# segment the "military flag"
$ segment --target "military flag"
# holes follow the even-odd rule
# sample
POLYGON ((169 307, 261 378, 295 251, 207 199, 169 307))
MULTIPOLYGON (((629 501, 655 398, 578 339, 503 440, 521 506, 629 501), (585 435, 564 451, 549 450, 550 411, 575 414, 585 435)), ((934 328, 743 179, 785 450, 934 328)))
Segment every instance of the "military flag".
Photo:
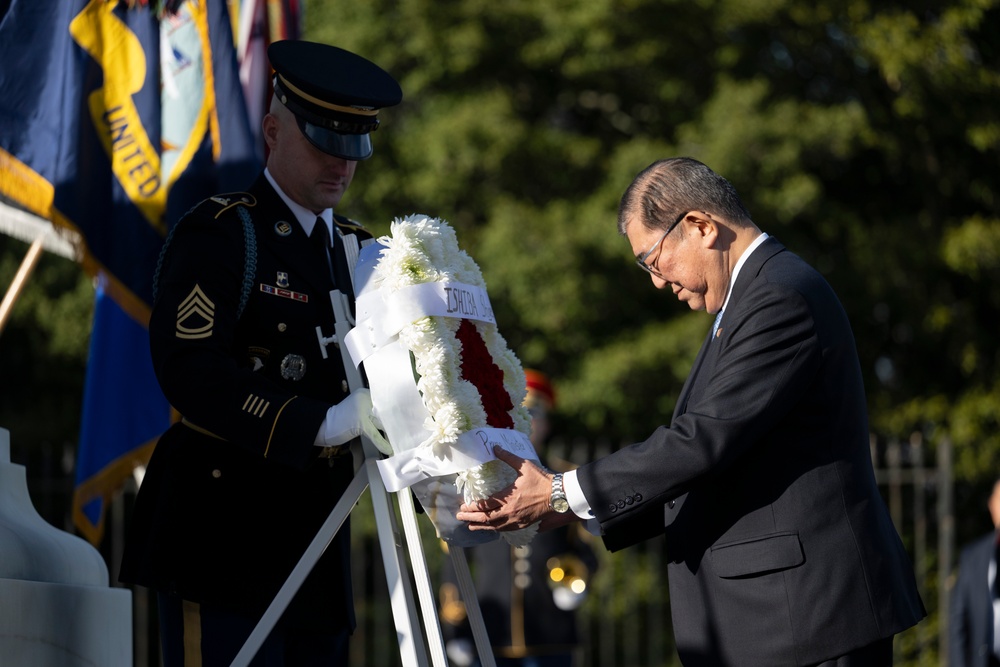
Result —
POLYGON ((162 3, 109 0, 63 0, 57 3, 12 0, 0 22, 0 167, 0 199, 46 219, 74 239, 78 259, 97 284, 94 325, 91 336, 74 495, 74 522, 93 543, 100 542, 108 499, 132 470, 146 461, 158 436, 170 423, 170 410, 152 374, 146 329, 152 300, 152 283, 159 251, 171 226, 194 204, 213 193, 243 189, 260 167, 243 100, 227 3, 222 0, 187 0, 162 3))
MULTIPOLYGON (((270 80, 271 70, 266 54, 268 45, 275 41, 300 38, 302 15, 298 0, 232 0, 231 10, 234 20, 234 31, 240 71, 240 80, 243 87, 251 127, 260 127, 261 121, 267 110, 271 88, 270 80)), ((264 150, 262 134, 257 133, 258 150, 262 155, 264 150)))

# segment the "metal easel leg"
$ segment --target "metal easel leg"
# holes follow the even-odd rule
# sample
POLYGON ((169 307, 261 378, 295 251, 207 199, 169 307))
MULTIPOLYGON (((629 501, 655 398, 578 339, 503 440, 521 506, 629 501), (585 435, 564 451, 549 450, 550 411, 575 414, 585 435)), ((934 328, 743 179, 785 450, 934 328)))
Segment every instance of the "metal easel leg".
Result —
MULTIPOLYGON (((427 667, 428 650, 433 657, 435 667, 447 667, 429 580, 426 575, 426 565, 409 491, 396 495, 400 500, 400 512, 406 533, 411 561, 420 574, 416 581, 412 580, 402 553, 406 548, 399 536, 394 511, 376 465, 380 453, 367 438, 363 438, 364 466, 367 470, 380 547, 382 553, 402 662, 406 666, 427 667), (428 646, 417 617, 418 612, 411 587, 414 583, 420 591, 421 600, 428 599, 431 606, 423 605, 425 627, 434 628, 437 646, 428 646)), ((343 341, 354 324, 347 297, 336 289, 330 294, 335 316, 335 336, 337 341, 343 341)), ((353 362, 345 344, 338 343, 340 349, 349 386, 352 391, 364 385, 360 372, 353 362)), ((357 250, 345 242, 345 251, 350 267, 357 261, 357 250)))
POLYGON ((465 604, 466 611, 482 667, 496 667, 495 659, 493 655, 490 641, 488 637, 469 568, 465 548, 457 547, 449 549, 449 557, 452 559, 461 596, 465 604))
MULTIPOLYGON (((388 493, 382 484, 373 456, 367 455, 366 460, 262 617, 232 663, 230 667, 246 667, 257 653, 292 599, 329 545, 366 488, 371 488, 377 531, 385 569, 402 663, 408 666, 424 667, 428 664, 424 639, 416 619, 417 610, 410 584, 411 579, 401 554, 404 548, 400 539, 388 493)), ((435 629, 436 642, 429 647, 436 667, 447 666, 428 575, 411 497, 400 493, 399 498, 406 498, 401 509, 404 525, 411 525, 406 530, 411 560, 418 569, 417 586, 420 591, 426 627, 435 629)), ((365 447, 374 450, 374 446, 365 441, 365 447)))
POLYGON ((395 494, 398 500, 415 583, 422 612, 425 630, 428 636, 428 650, 434 667, 447 667, 447 661, 441 629, 437 614, 436 601, 428 570, 418 526, 413 499, 408 488, 395 494))
MULTIPOLYGON (((402 664, 407 666, 426 667, 427 657, 420 625, 416 620, 417 609, 410 586, 410 578, 405 562, 399 555, 404 548, 395 525, 395 520, 388 493, 385 489, 376 465, 376 458, 366 451, 365 465, 368 474, 378 537, 383 560, 402 664)), ((366 439, 365 448, 376 449, 366 439)))
POLYGON ((312 541, 259 621, 230 666, 233 667, 246 667, 255 656, 288 605, 331 542, 367 487, 369 470, 363 468, 359 470, 312 541))

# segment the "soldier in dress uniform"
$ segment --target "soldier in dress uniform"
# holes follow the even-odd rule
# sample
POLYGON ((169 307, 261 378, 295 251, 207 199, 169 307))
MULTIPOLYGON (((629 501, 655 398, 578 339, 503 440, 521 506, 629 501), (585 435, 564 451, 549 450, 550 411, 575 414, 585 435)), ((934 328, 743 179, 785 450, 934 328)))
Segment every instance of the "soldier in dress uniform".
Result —
MULTIPOLYGON (((157 269, 154 307, 149 328, 154 367, 165 396, 183 417, 160 438, 139 491, 127 539, 119 580, 158 591, 164 665, 229 665, 353 477, 349 443, 363 432, 379 440, 367 389, 349 391, 340 350, 319 340, 334 335, 335 317, 329 291, 337 289, 354 299, 344 247, 353 240, 372 238, 359 224, 333 213, 353 177, 357 163, 373 154, 370 133, 379 126, 378 110, 401 102, 401 89, 393 77, 369 60, 330 45, 282 40, 267 50, 274 72, 274 97, 261 126, 269 151, 266 169, 246 192, 220 194, 200 203, 177 224, 168 238, 157 269)), ((344 665, 348 659, 348 638, 355 626, 349 559, 349 529, 345 523, 256 656, 254 665, 344 665)))

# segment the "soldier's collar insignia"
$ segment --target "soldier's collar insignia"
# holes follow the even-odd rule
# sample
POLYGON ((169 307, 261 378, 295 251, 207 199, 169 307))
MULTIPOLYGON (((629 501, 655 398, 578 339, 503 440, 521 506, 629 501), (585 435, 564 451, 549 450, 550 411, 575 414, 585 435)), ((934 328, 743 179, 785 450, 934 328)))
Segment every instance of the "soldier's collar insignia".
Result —
POLYGON ((291 224, 286 221, 280 221, 275 224, 274 229, 275 232, 278 236, 285 237, 289 236, 292 232, 292 228, 291 224))

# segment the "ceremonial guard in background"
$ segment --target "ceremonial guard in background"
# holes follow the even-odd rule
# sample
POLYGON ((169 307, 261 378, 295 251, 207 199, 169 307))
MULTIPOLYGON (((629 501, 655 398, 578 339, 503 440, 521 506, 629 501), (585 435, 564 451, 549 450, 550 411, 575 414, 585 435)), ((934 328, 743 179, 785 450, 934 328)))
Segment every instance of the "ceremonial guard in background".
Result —
POLYGON ((948 643, 949 667, 1000 667, 1000 564, 1000 477, 994 481, 991 493, 986 503, 994 529, 961 548, 957 576, 951 593, 948 625, 949 637, 948 643))
MULTIPOLYGON (((579 523, 537 534, 529 545, 515 548, 501 539, 470 548, 467 556, 474 569, 475 588, 497 667, 572 667, 579 642, 577 610, 586 597, 590 578, 597 566, 596 557, 590 545, 590 537, 579 523)), ((450 661, 456 667, 478 665, 464 604, 460 598, 450 563, 445 566, 440 594, 441 618, 450 661)), ((564 471, 571 467, 569 462, 545 456, 544 447, 550 432, 549 416, 555 405, 555 393, 549 378, 535 369, 525 369, 527 388, 525 404, 532 416, 531 441, 545 465, 564 471)))
MULTIPOLYGON (((274 71, 274 100, 261 125, 269 151, 267 167, 247 192, 220 194, 201 203, 181 220, 168 238, 157 269, 155 303, 149 328, 154 366, 165 395, 183 418, 161 437, 139 490, 119 579, 158 590, 164 665, 229 665, 351 480, 354 471, 348 443, 363 432, 378 439, 367 389, 349 393, 340 351, 320 339, 334 335, 335 318, 330 293, 334 288, 354 300, 345 246, 370 236, 360 226, 333 212, 353 177, 357 162, 372 155, 370 133, 378 127, 378 110, 401 102, 400 86, 388 73, 364 58, 332 46, 298 41, 275 42, 267 51, 274 71)), ((349 562, 349 529, 345 523, 260 650, 253 666, 348 664, 348 638, 355 626, 349 562)))

